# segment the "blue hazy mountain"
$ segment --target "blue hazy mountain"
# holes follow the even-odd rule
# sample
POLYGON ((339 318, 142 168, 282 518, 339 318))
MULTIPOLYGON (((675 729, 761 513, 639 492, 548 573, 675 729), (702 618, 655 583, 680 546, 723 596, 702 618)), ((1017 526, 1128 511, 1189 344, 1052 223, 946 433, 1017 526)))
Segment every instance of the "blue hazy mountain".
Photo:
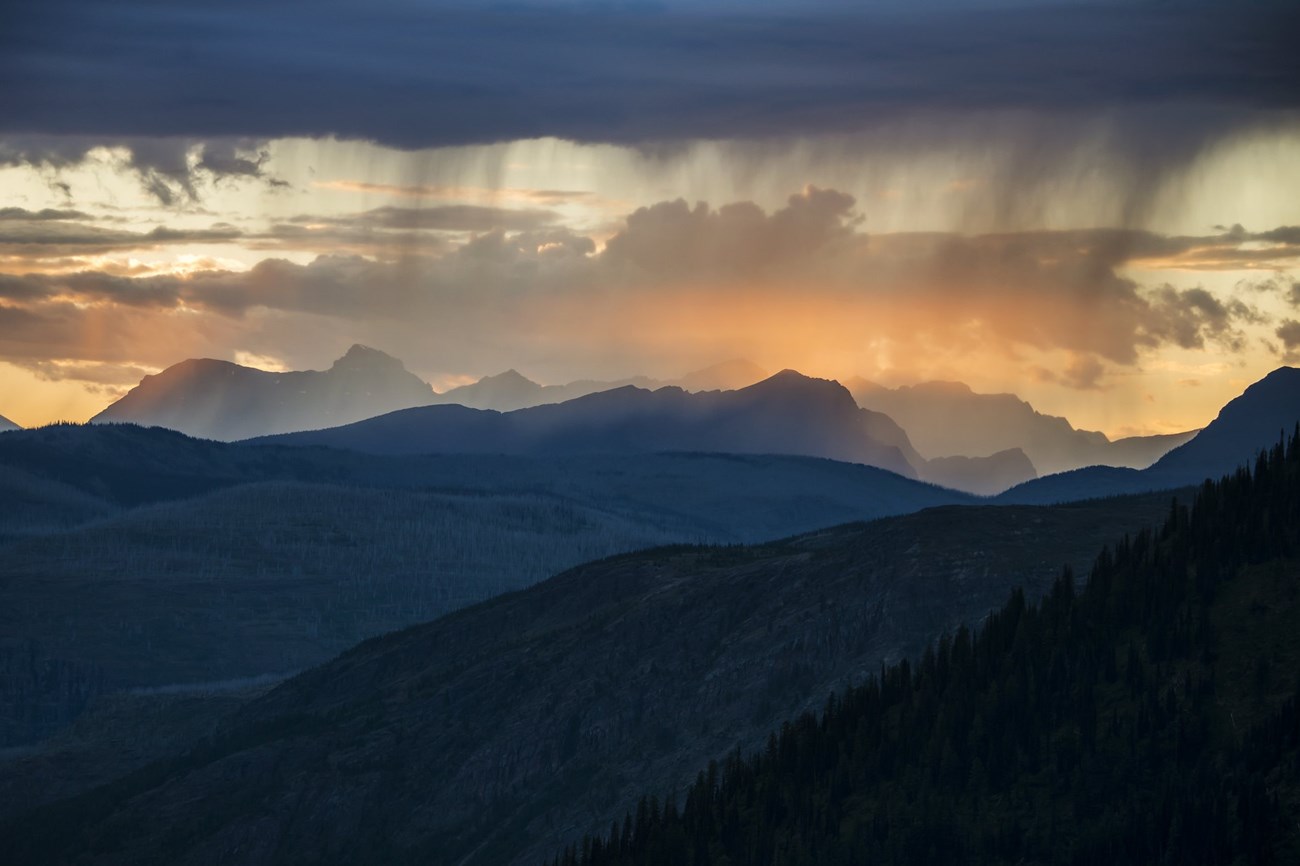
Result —
POLYGON ((1013 394, 979 394, 963 383, 935 381, 890 389, 858 377, 845 382, 860 406, 887 414, 906 430, 917 451, 928 458, 955 456, 981 456, 1019 447, 1042 476, 1094 465, 1146 468, 1172 449, 1188 441, 1196 431, 1175 434, 1125 438, 1112 441, 1101 432, 1075 429, 1066 418, 1043 414, 1013 394))
POLYGON ((1141 470, 1095 466, 1043 477, 1010 489, 999 497, 999 501, 1018 503, 1044 503, 1070 501, 1094 497, 1182 487, 1232 472, 1240 465, 1251 462, 1257 452, 1276 444, 1284 434, 1289 435, 1300 421, 1300 370, 1283 366, 1250 386, 1238 397, 1226 404, 1215 419, 1186 443, 1170 451, 1148 468, 1141 470))
POLYGON ((295 445, 319 445, 385 454, 456 453, 544 454, 687 452, 799 454, 875 466, 909 477, 979 493, 994 493, 1037 474, 1022 453, 1014 451, 987 458, 927 463, 912 446, 905 431, 887 415, 860 408, 841 384, 787 370, 739 390, 690 393, 674 386, 651 391, 630 385, 568 401, 502 413, 451 405, 410 409, 336 428, 269 437, 261 441, 295 445))
POLYGON ((651 390, 674 386, 690 392, 740 389, 768 377, 768 373, 750 361, 734 360, 710 366, 687 374, 675 380, 660 380, 642 376, 610 381, 580 380, 561 385, 540 385, 512 368, 501 374, 483 377, 476 382, 448 390, 435 396, 431 404, 457 404, 472 408, 507 411, 547 404, 564 402, 594 393, 630 386, 651 390))
POLYGON ((90 420, 95 423, 112 422, 159 426, 200 437, 228 441, 287 432, 333 427, 416 406, 448 404, 505 411, 562 401, 627 385, 653 389, 674 385, 692 391, 729 389, 752 384, 767 375, 749 361, 727 361, 667 382, 640 376, 612 382, 583 380, 562 385, 544 386, 531 381, 513 369, 440 394, 386 352, 355 344, 326 371, 271 372, 216 359, 188 359, 142 380, 136 387, 90 420))
POLYGON ((195 439, 161 428, 105 424, 55 426, 0 435, 0 498, 12 506, 0 512, 0 747, 31 741, 65 724, 101 692, 229 680, 292 671, 320 663, 358 641, 521 588, 584 561, 662 544, 758 542, 831 525, 974 501, 972 497, 871 467, 803 457, 682 454, 531 456, 475 455, 380 456, 332 449, 250 446, 195 439))
POLYGON ((19 425, 13 422, 4 416, 0 416, 0 432, 23 429, 19 425))
POLYGON ((378 350, 355 344, 326 371, 267 372, 216 359, 190 359, 142 380, 140 384, 90 420, 94 423, 121 422, 164 427, 202 438, 232 440, 278 432, 336 426, 402 408, 428 404, 435 394, 429 385, 406 370, 401 362, 378 350))

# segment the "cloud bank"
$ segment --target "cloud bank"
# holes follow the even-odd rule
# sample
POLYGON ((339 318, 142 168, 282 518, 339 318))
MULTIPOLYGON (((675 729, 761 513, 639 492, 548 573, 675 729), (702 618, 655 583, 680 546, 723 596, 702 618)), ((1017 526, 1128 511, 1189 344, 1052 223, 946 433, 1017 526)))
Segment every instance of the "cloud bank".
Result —
MULTIPOLYGON (((1217 130, 1257 121, 1254 112, 1300 108, 1300 80, 1290 40, 1300 16, 1286 4, 1055 4, 1014 8, 961 5, 918 11, 897 7, 873 13, 845 5, 748 10, 736 5, 703 3, 674 8, 586 4, 342 3, 250 2, 48 0, 10 11, 0 34, 0 133, 129 138, 255 140, 292 136, 360 138, 406 149, 550 136, 587 142, 644 143, 825 133, 855 129, 902 114, 999 109, 1041 111, 1156 110, 1156 124, 1132 126, 1132 151, 1186 149, 1217 130)), ((258 173, 258 158, 229 145, 206 151, 198 162, 178 159, 175 145, 139 157, 142 170, 158 181, 160 198, 177 192, 196 168, 234 176, 258 173)))
MULTIPOLYGON (((452 209, 367 211, 336 222, 446 229, 492 226, 436 256, 382 260, 355 255, 323 255, 304 265, 270 257, 244 273, 224 269, 134 278, 93 269, 59 274, 0 275, 0 359, 34 367, 50 360, 164 365, 205 350, 228 357, 235 349, 280 357, 313 357, 323 333, 341 342, 377 333, 421 369, 485 370, 560 353, 580 369, 616 359, 648 369, 675 355, 748 354, 755 346, 793 362, 813 351, 860 366, 872 345, 903 357, 939 354, 1014 359, 1026 353, 1065 353, 1057 383, 1076 389, 1102 388, 1108 371, 1136 366, 1145 352, 1164 348, 1240 350, 1259 328, 1271 329, 1289 353, 1296 350, 1294 322, 1276 323, 1253 299, 1284 294, 1282 284, 1225 297, 1200 287, 1147 286, 1123 273, 1147 260, 1229 261, 1252 264, 1265 244, 1274 260, 1300 257, 1300 233, 1286 228, 1254 233, 1236 229, 1205 237, 1170 237, 1135 231, 1093 230, 965 235, 946 233, 869 234, 851 195, 810 186, 770 213, 747 201, 714 206, 674 199, 635 210, 605 245, 557 224, 547 212, 452 209)), ((339 226, 302 217, 330 237, 339 226)))

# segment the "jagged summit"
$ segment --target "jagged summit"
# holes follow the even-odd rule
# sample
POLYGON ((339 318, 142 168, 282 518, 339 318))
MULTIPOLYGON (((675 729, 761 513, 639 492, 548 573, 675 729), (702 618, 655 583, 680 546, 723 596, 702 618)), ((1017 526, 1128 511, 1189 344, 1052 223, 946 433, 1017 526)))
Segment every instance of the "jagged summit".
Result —
MULTIPOLYGON (((859 408, 850 392, 837 381, 809 376, 788 367, 762 381, 736 391, 748 397, 796 403, 809 411, 816 407, 845 414, 858 412, 859 408)), ((814 422, 815 416, 804 419, 809 423, 814 422)))
POLYGON ((479 382, 491 382, 501 384, 515 384, 540 387, 537 383, 525 376, 513 367, 503 372, 495 375, 485 377, 479 382))
POLYGON ((406 368, 400 360, 380 350, 361 344, 353 344, 343 356, 333 362, 330 370, 399 370, 405 372, 406 368))

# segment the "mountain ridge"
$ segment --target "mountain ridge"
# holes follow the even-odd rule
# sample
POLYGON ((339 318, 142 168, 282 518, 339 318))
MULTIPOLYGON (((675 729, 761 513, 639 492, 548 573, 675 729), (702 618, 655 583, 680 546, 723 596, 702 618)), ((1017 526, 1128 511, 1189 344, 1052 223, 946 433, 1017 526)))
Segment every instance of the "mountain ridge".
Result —
POLYGON ((1225 404, 1214 420, 1187 442, 1171 450, 1148 468, 1141 470, 1107 467, 1087 467, 1044 477, 1018 485, 999 495, 997 501, 1012 503, 1047 503, 1184 486, 1232 472, 1250 455, 1274 446, 1280 437, 1289 436, 1300 422, 1300 369, 1283 365, 1249 386, 1241 394, 1225 404))
POLYGON ((333 426, 401 408, 426 404, 433 395, 432 388, 405 369, 401 362, 378 350, 356 343, 326 371, 270 372, 215 359, 188 359, 141 380, 140 384, 91 419, 92 423, 128 422, 165 427, 199 437, 229 441, 273 431, 333 426))
POLYGON ((845 382, 860 405, 889 414, 907 431, 918 451, 927 458, 958 456, 983 456, 1016 447, 1021 448, 1042 477, 1092 465, 1112 465, 1141 469, 1152 464, 1167 451, 1189 440, 1197 431, 1142 437, 1129 437, 1113 441, 1100 432, 1075 429, 1066 418, 1041 413, 1025 400, 1011 393, 979 394, 963 382, 933 381, 891 389, 857 376, 845 382))
POLYGON ((768 377, 768 373, 752 362, 736 359, 715 364, 670 380, 661 380, 646 376, 636 376, 610 381, 581 379, 560 385, 541 385, 528 378, 514 368, 438 394, 434 399, 433 404, 456 403, 467 407, 505 411, 563 402, 594 393, 615 389, 629 385, 648 390, 657 390, 664 387, 678 387, 691 392, 719 390, 737 390, 768 377))
POLYGON ((812 456, 876 466, 908 477, 984 494, 996 492, 1037 474, 1023 454, 1005 453, 996 457, 930 465, 914 450, 905 431, 886 414, 860 408, 847 389, 834 380, 815 378, 787 369, 755 384, 732 391, 688 392, 674 385, 651 391, 630 384, 563 402, 504 412, 451 405, 412 408, 336 428, 257 438, 249 441, 289 445, 324 445, 378 453, 636 453, 690 451, 749 454, 766 453, 812 456))

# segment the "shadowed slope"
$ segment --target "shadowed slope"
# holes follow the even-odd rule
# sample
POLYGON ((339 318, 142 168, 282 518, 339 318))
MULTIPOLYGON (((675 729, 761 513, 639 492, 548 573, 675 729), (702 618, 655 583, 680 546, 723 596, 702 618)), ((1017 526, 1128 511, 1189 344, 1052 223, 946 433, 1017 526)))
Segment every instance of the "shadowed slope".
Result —
POLYGON ((1034 594, 1049 584, 1065 561, 1082 567, 1102 540, 1146 524, 1169 507, 1163 497, 1054 508, 949 508, 833 530, 756 548, 658 550, 586 565, 531 588, 366 644, 249 704, 211 745, 123 781, 120 786, 60 811, 65 840, 96 849, 97 863, 219 862, 234 849, 247 864, 319 862, 536 863, 584 831, 604 828, 645 790, 668 790, 690 780, 701 763, 739 746, 754 747, 774 724, 893 659, 915 652, 935 633, 980 618, 1019 584, 1034 594))
POLYGON ((1234 471, 1237 466, 1251 462, 1255 454, 1277 442, 1280 435, 1290 433, 1300 422, 1300 369, 1282 366, 1251 386, 1222 409, 1215 420, 1188 442, 1171 451, 1146 470, 1138 470, 1104 467, 1091 467, 1041 478, 1010 489, 997 498, 1000 502, 1047 503, 1179 487, 1234 471))

